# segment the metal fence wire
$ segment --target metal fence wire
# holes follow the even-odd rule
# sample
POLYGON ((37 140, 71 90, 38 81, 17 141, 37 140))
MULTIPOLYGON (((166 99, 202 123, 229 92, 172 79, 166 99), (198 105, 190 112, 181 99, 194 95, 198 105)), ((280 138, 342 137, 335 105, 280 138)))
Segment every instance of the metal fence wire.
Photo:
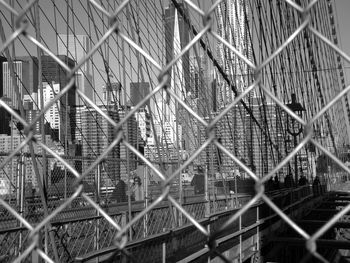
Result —
MULTIPOLYGON (((187 245, 195 250, 207 249, 207 256, 229 262, 229 256, 219 249, 220 240, 246 226, 257 224, 261 218, 276 215, 305 241, 305 262, 311 256, 323 262, 329 262, 315 242, 350 211, 350 204, 345 205, 312 234, 298 224, 286 208, 290 204, 343 187, 350 171, 345 163, 349 136, 349 107, 343 65, 350 62, 350 57, 340 49, 334 0, 295 1, 227 0, 210 1, 170 0, 168 9, 162 1, 127 0, 123 1, 0 1, 0 18, 2 75, 0 108, 3 122, 11 123, 9 131, 0 136, 2 151, 0 166, 2 190, 0 224, 1 261, 23 261, 72 262, 79 256, 113 247, 110 260, 150 261, 154 262, 176 257, 177 251, 187 245), (137 118, 142 118, 150 133, 141 138, 137 118), (60 125, 54 127, 56 110, 60 125), (190 225, 184 233, 174 231, 190 225), (82 41, 78 34, 88 36, 82 41), (140 248, 135 245, 145 239, 140 248), (198 185, 193 177, 200 177, 198 185), (144 92, 142 82, 148 85, 144 92), (33 68, 26 73, 26 66, 33 68), (217 218, 209 216, 220 213, 217 218)), ((235 259, 244 260, 242 253, 235 259)))

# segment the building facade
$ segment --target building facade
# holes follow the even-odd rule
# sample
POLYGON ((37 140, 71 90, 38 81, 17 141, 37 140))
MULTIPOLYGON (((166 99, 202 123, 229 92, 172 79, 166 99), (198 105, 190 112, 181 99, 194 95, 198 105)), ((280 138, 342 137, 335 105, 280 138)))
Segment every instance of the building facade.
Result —
MULTIPOLYGON (((90 166, 97 157, 101 155, 104 150, 112 143, 115 137, 115 131, 113 126, 102 116, 94 109, 87 107, 81 110, 81 123, 84 140, 82 140, 82 154, 86 159, 83 160, 83 172, 90 166)), ((120 179, 120 144, 117 144, 107 155, 102 164, 100 172, 100 178, 103 186, 115 186, 116 179, 120 179)), ((109 108, 101 107, 101 110, 116 122, 119 122, 119 116, 117 111, 112 107, 109 108)), ((93 184, 98 172, 96 167, 87 177, 86 181, 93 184)))
MULTIPOLYGON (((150 93, 150 87, 148 82, 131 82, 130 85, 130 102, 132 106, 135 106, 144 98, 150 93)), ((145 107, 145 105, 142 106, 145 107)))
MULTIPOLYGON (((58 48, 58 55, 63 55, 67 56, 74 61, 75 65, 82 60, 90 50, 91 45, 89 37, 86 35, 75 35, 59 34, 57 38, 58 48)), ((87 60, 82 66, 75 74, 76 78, 76 84, 77 88, 81 91, 90 99, 94 102, 94 95, 92 74, 92 70, 91 61, 87 60)), ((77 95, 75 105, 84 105, 84 102, 77 95)))
MULTIPOLYGON (((120 173, 121 179, 127 182, 128 178, 130 172, 136 170, 138 165, 138 159, 134 153, 127 149, 127 148, 124 144, 120 144, 120 160, 121 158, 120 173)), ((140 133, 140 129, 137 122, 135 115, 129 118, 128 120, 123 123, 122 127, 124 135, 125 140, 135 148, 138 149, 139 147, 139 137, 141 137, 140 133)), ((127 113, 132 108, 129 106, 125 106, 118 110, 119 116, 121 121, 125 117, 127 113)))
MULTIPOLYGON (((60 125, 60 137, 59 139, 64 145, 66 141, 69 145, 75 142, 75 127, 74 123, 76 118, 74 105, 76 104, 76 94, 73 86, 67 93, 60 98, 59 103, 59 110, 61 122, 60 125)), ((48 56, 42 56, 42 81, 50 85, 54 83, 59 84, 60 91, 65 88, 68 83, 68 79, 67 78, 68 74, 52 57, 48 56)), ((68 57, 63 55, 59 55, 58 58, 66 64, 70 68, 74 68, 75 64, 73 60, 68 57)))
POLYGON ((23 104, 23 100, 35 102, 33 93, 37 93, 38 87, 38 62, 36 58, 32 57, 18 57, 13 63, 14 70, 14 74, 19 93, 19 98, 17 95, 14 84, 12 80, 11 72, 10 67, 10 63, 6 61, 2 63, 2 76, 3 82, 2 87, 2 97, 6 97, 10 99, 10 103, 12 108, 19 110, 20 107, 19 104, 23 104))

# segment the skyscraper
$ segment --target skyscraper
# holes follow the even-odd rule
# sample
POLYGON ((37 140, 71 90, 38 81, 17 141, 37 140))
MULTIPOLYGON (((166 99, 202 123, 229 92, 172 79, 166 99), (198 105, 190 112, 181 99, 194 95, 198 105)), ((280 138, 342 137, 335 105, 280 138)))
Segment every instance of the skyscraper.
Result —
POLYGON ((20 98, 18 98, 17 94, 14 87, 13 80, 11 76, 10 65, 8 62, 4 62, 3 65, 3 79, 4 83, 3 88, 3 96, 9 98, 11 103, 11 107, 18 110, 19 108, 19 101, 22 101, 23 97, 23 75, 22 70, 23 72, 23 67, 25 67, 24 63, 21 61, 15 61, 13 62, 14 68, 14 72, 17 85, 20 98))
MULTIPOLYGON (((120 175, 122 180, 127 181, 128 179, 128 175, 127 171, 134 171, 137 167, 137 160, 136 155, 132 152, 127 150, 126 146, 122 143, 120 146, 120 157, 121 161, 120 168, 120 175), (127 165, 127 158, 129 161, 129 168, 127 165)), ((124 133, 124 137, 134 148, 138 149, 138 137, 142 135, 140 135, 140 129, 138 128, 138 124, 135 116, 131 116, 127 121, 123 123, 122 128, 124 133)), ((127 112, 130 110, 130 106, 124 106, 123 108, 118 110, 119 118, 122 119, 126 116, 127 112)))
MULTIPOLYGON (((90 41, 87 35, 75 35, 59 34, 57 39, 58 47, 58 55, 65 55, 72 59, 73 61, 77 62, 81 61, 86 54, 90 51, 90 41)), ((90 61, 88 60, 82 65, 81 69, 85 72, 91 74, 91 68, 90 61)))
MULTIPOLYGON (((59 130, 61 124, 60 117, 60 111, 61 105, 58 103, 56 103, 50 107, 45 113, 45 121, 49 123, 50 123, 50 127, 55 130, 59 130)), ((51 101, 55 96, 57 94, 60 92, 60 85, 57 83, 50 83, 52 84, 43 83, 43 93, 44 105, 45 105, 51 101)), ((41 105, 40 101, 41 95, 39 95, 39 105, 41 105)), ((42 93, 40 89, 39 94, 42 93)), ((62 130, 58 131, 62 133, 62 130)))
MULTIPOLYGON (((178 51, 184 49, 189 42, 189 27, 185 21, 182 16, 177 10, 172 2, 165 10, 165 35, 166 57, 166 63, 168 64, 175 57, 174 52, 178 53, 178 51)), ((184 73, 183 78, 185 82, 181 84, 185 86, 186 92, 189 91, 190 84, 189 69, 189 52, 183 55, 181 59, 182 69, 184 73)), ((180 3, 178 4, 182 10, 182 12, 188 16, 188 11, 184 4, 180 3)))
MULTIPOLYGON (((248 40, 248 29, 246 25, 248 17, 247 4, 245 0, 227 0, 218 5, 217 11, 218 21, 218 29, 217 31, 219 35, 244 55, 249 58, 251 57, 251 45, 248 40)), ((240 91, 244 90, 247 87, 248 79, 247 75, 248 71, 248 65, 245 63, 220 41, 217 44, 217 56, 220 64, 228 76, 232 76, 233 85, 240 91)), ((222 87, 222 103, 226 104, 233 100, 233 94, 231 88, 225 83, 222 87)))
POLYGON ((28 71, 26 70, 23 71, 23 78, 28 82, 24 82, 23 97, 25 102, 30 102, 36 105, 37 101, 38 83, 39 83, 38 78, 38 60, 36 57, 28 56, 22 56, 15 59, 27 64, 27 67, 28 71))
MULTIPOLYGON (((62 121, 60 124, 60 140, 63 144, 66 140, 69 144, 75 141, 75 110, 74 106, 76 101, 76 94, 73 86, 65 95, 61 97, 59 101, 60 107, 60 116, 62 121), (66 135, 66 128, 69 131, 66 135), (65 117, 67 113, 68 118, 65 117)), ((42 81, 47 83, 50 85, 56 82, 60 87, 60 92, 68 84, 67 73, 51 56, 42 56, 42 81)), ((73 68, 75 65, 74 61, 66 56, 58 55, 59 59, 65 63, 69 68, 73 68)))
MULTIPOLYGON (((172 3, 165 11, 165 42, 166 52, 165 56, 167 64, 173 60, 189 42, 189 32, 188 27, 181 15, 172 3)), ((189 62, 189 54, 187 53, 178 59, 172 67, 169 73, 170 77, 170 81, 168 84, 170 88, 179 98, 184 99, 190 89, 189 62)), ((163 98, 162 119, 164 126, 166 122, 168 132, 175 133, 179 126, 179 116, 180 108, 176 101, 167 94, 164 91, 162 94, 163 98)), ((168 143, 169 138, 171 143, 176 143, 176 137, 166 135, 168 143)), ((183 4, 179 4, 182 11, 187 14, 187 10, 183 4)), ((179 138, 179 145, 181 145, 181 138, 179 138)))
MULTIPOLYGON (((2 107, 0 107, 0 134, 5 134, 10 135, 10 125, 9 127, 10 120, 11 118, 9 113, 2 107)), ((3 78, 3 62, 7 61, 5 57, 1 56, 0 57, 0 98, 4 97, 3 96, 3 85, 4 87, 3 78)))
MULTIPOLYGON (((247 26, 249 15, 247 2, 243 0, 228 0, 219 4, 216 12, 218 17, 217 30, 218 34, 242 54, 248 58, 252 57, 251 47, 252 43, 249 42, 249 34, 247 26)), ((253 153, 252 145, 254 145, 252 133, 249 132, 254 128, 250 117, 242 107, 241 105, 236 105, 231 111, 227 113, 225 117, 222 121, 223 128, 221 128, 223 133, 222 143, 224 147, 231 150, 238 158, 246 163, 251 165, 253 161, 252 157, 253 153)), ((239 93, 245 90, 249 84, 249 70, 248 65, 244 62, 232 51, 220 41, 217 44, 217 56, 219 64, 222 68, 230 80, 229 84, 220 78, 216 81, 218 101, 217 108, 220 111, 233 101, 234 97, 234 93, 232 87, 239 93)), ((228 166, 228 169, 237 168, 230 160, 224 157, 223 164, 228 166)), ((252 95, 250 95, 242 99, 247 102, 252 95)), ((253 97, 255 96, 252 91, 253 97)))
MULTIPOLYGON (((37 104, 38 75, 38 60, 34 57, 27 56, 23 57, 17 57, 13 62, 14 75, 19 92, 19 99, 12 81, 10 65, 3 56, 0 58, 1 66, 1 76, 0 97, 4 97, 9 106, 18 112, 21 104, 25 110, 32 110, 37 104)), ((18 129, 13 125, 13 131, 10 127, 10 122, 11 118, 9 113, 4 109, 0 107, 0 134, 10 134, 18 129)))
POLYGON ((144 98, 150 93, 150 89, 149 84, 148 82, 131 82, 130 85, 130 101, 132 106, 135 106, 144 98))
POLYGON ((17 85, 19 92, 20 98, 18 98, 13 84, 11 75, 10 64, 6 61, 2 63, 3 67, 3 75, 2 73, 3 83, 2 95, 10 99, 11 99, 11 107, 18 110, 19 108, 19 103, 23 103, 24 97, 27 100, 34 100, 33 93, 37 93, 38 83, 38 63, 36 58, 27 56, 29 57, 18 57, 13 63, 14 69, 14 73, 17 85))
MULTIPOLYGON (((85 94, 90 100, 94 101, 93 82, 93 80, 92 75, 87 73, 80 70, 78 70, 75 74, 75 79, 77 88, 85 94)), ((76 98, 75 105, 80 106, 85 104, 81 98, 80 100, 80 96, 76 95, 76 98)))
MULTIPOLYGON (((75 35, 59 34, 57 39, 58 47, 58 55, 65 55, 72 59, 76 64, 81 61, 84 57, 90 50, 90 41, 87 35, 75 35)), ((93 90, 91 61, 88 59, 76 73, 76 82, 77 88, 85 94, 89 99, 93 100, 94 95, 93 90)), ((75 105, 82 105, 83 101, 77 96, 75 105)))
MULTIPOLYGON (((198 98, 197 108, 197 113, 201 116, 206 117, 210 115, 212 108, 212 102, 213 96, 212 91, 209 84, 209 69, 208 60, 207 56, 200 56, 198 57, 194 56, 190 58, 190 90, 191 98, 198 98)), ((186 100, 190 100, 189 96, 187 96, 186 100)))
MULTIPOLYGON (((82 142, 82 155, 87 157, 83 162, 83 171, 87 169, 100 154, 113 142, 115 135, 114 127, 101 115, 94 109, 86 107, 86 108, 82 110, 81 116, 82 126, 82 132, 84 139, 82 142)), ((120 144, 118 144, 106 155, 105 160, 102 165, 101 174, 101 182, 103 186, 110 186, 114 185, 116 179, 120 178, 120 144)), ((117 111, 111 105, 108 110, 105 106, 100 106, 101 110, 116 122, 119 122, 119 116, 117 111)), ((92 183, 94 182, 95 170, 87 176, 87 181, 92 183)))
POLYGON ((102 93, 103 97, 102 98, 103 103, 107 105, 113 105, 121 107, 121 106, 126 104, 124 102, 123 93, 124 91, 120 82, 113 82, 109 85, 107 82, 105 87, 103 87, 102 93))
POLYGON ((140 130, 140 135, 142 136, 138 136, 138 142, 139 144, 147 142, 147 138, 151 136, 151 128, 150 119, 151 117, 147 110, 148 109, 142 108, 135 113, 135 117, 138 125, 138 127, 140 130))
POLYGON ((5 62, 8 60, 5 57, 1 56, 0 57, 0 98, 3 97, 3 83, 4 85, 3 80, 3 62, 5 62))

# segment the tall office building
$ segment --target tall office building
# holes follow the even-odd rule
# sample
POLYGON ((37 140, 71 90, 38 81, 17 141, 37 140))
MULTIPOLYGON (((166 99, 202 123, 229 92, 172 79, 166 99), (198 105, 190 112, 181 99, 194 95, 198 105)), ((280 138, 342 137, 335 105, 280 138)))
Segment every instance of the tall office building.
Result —
MULTIPOLYGON (((86 54, 90 51, 90 41, 87 35, 58 34, 57 40, 58 46, 58 55, 65 55, 72 59, 75 63, 81 61, 86 54)), ((84 72, 91 73, 91 64, 89 60, 82 65, 82 69, 84 72)))
MULTIPOLYGON (((218 21, 218 28, 217 30, 218 34, 245 56, 251 58, 252 54, 251 49, 251 43, 249 43, 248 32, 246 25, 248 17, 247 4, 245 0, 227 0, 218 5, 217 11, 218 21)), ((242 62, 240 58, 234 54, 235 53, 228 48, 220 41, 217 44, 217 55, 219 63, 225 71, 225 72, 231 79, 232 84, 234 85, 239 92, 244 90, 248 84, 248 67, 246 63, 242 62)), ((233 94, 230 86, 225 83, 221 87, 221 91, 222 95, 221 99, 221 103, 226 104, 233 100, 233 94)))
MULTIPOLYGON (((245 0, 229 0, 219 4, 216 10, 217 14, 217 31, 219 35, 246 57, 251 58, 252 54, 251 50, 252 42, 250 44, 248 28, 246 27, 249 17, 248 6, 245 0)), ((225 148, 229 149, 242 161, 248 165, 252 165, 254 161, 253 157, 253 140, 257 137, 251 136, 250 131, 254 125, 253 124, 250 117, 241 105, 237 105, 228 112, 222 121, 222 143, 225 148)), ((216 106, 218 111, 220 111, 233 101, 234 97, 233 87, 239 94, 248 87, 250 81, 249 76, 250 71, 246 63, 242 61, 239 57, 221 42, 217 42, 217 56, 219 64, 225 72, 230 80, 229 84, 221 78, 216 78, 216 81, 218 102, 216 106)), ((235 169, 239 168, 234 163, 224 156, 222 162, 229 169, 235 169)), ((243 99, 248 105, 250 97, 256 97, 253 91, 243 99)))
MULTIPOLYGON (((135 106, 144 98, 150 93, 150 87, 148 82, 131 82, 130 85, 130 101, 132 106, 135 106)), ((145 107, 145 105, 142 106, 145 107)))
MULTIPOLYGON (((65 55, 72 59, 76 64, 81 61, 84 57, 90 50, 90 41, 88 36, 84 35, 75 35, 59 34, 57 39, 58 47, 58 55, 65 55)), ((93 100, 94 96, 92 78, 92 74, 91 61, 88 59, 76 73, 76 84, 77 88, 85 94, 89 99, 93 100)), ((76 95, 76 101, 75 105, 84 105, 83 101, 76 95)))
POLYGON ((111 82, 109 87, 108 83, 106 83, 106 86, 103 86, 102 91, 102 100, 103 104, 108 105, 114 105, 118 108, 122 108, 123 105, 125 105, 124 99, 124 95, 123 97, 125 91, 122 86, 120 82, 111 82))
POLYGON ((260 129, 256 129, 261 135, 261 141, 260 145, 256 141, 256 145, 252 144, 252 148, 255 152, 260 148, 261 156, 261 166, 257 168, 257 175, 258 173, 258 169, 262 170, 262 175, 265 175, 269 172, 282 160, 282 156, 279 154, 285 154, 284 150, 285 148, 284 143, 283 132, 281 124, 281 120, 278 119, 278 113, 279 106, 274 103, 260 103, 259 108, 261 121, 265 134, 260 129), (268 147, 268 145, 271 145, 270 140, 275 144, 272 145, 278 145, 278 149, 272 147, 268 147))
POLYGON ((1 56, 0 57, 0 98, 3 97, 3 84, 4 86, 3 79, 3 63, 7 61, 7 59, 5 57, 1 56))
MULTIPOLYGON (((77 88, 81 91, 92 101, 94 101, 93 81, 92 75, 87 73, 80 70, 78 70, 75 74, 76 84, 77 88)), ((85 104, 78 94, 76 94, 76 100, 75 105, 80 106, 85 104)))
MULTIPOLYGON (((2 107, 0 107, 0 134, 5 134, 10 135, 10 120, 11 118, 9 113, 2 107)), ((0 56, 0 98, 3 98, 3 85, 4 87, 3 78, 3 63, 7 61, 6 57, 0 56)))
MULTIPOLYGON (((24 57, 18 57, 13 61, 14 75, 19 92, 19 99, 17 96, 12 80, 10 65, 3 56, 0 58, 1 64, 1 85, 0 89, 1 97, 5 97, 6 103, 19 113, 20 106, 21 104, 26 112, 36 107, 37 103, 38 75, 38 60, 34 57, 26 56, 24 57)), ((0 108, 0 134, 5 134, 9 135, 17 130, 16 126, 12 126, 12 131, 10 127, 10 122, 11 118, 9 113, 4 108, 0 108)))
MULTIPOLYGON (((209 120, 211 120, 216 110, 216 106, 214 112, 214 105, 216 105, 216 86, 211 80, 212 76, 210 76, 208 58, 205 56, 190 56, 190 90, 185 99, 186 104, 193 109, 200 116, 209 120)), ((201 129, 200 125, 194 117, 185 110, 182 109, 179 120, 182 127, 182 140, 183 149, 187 151, 187 153, 191 154, 197 149, 200 142, 201 129)))
POLYGON ((196 110, 199 115, 204 117, 209 116, 212 110, 213 106, 212 107, 213 97, 212 90, 210 84, 210 78, 209 65, 207 56, 201 56, 197 57, 193 56, 194 57, 190 57, 190 96, 185 97, 188 101, 191 97, 193 99, 198 98, 196 110))
MULTIPOLYGON (((45 122, 49 123, 51 128, 58 131, 59 133, 64 132, 60 127, 61 126, 60 111, 61 105, 58 103, 54 103, 45 113, 45 122)), ((59 93, 60 91, 60 84, 52 82, 51 84, 43 83, 43 89, 44 106, 54 99, 55 95, 59 93)), ((41 90, 39 92, 39 103, 41 106, 41 99, 40 101, 41 95, 40 96, 41 90)), ((61 137, 61 133, 60 136, 58 137, 61 137)))
POLYGON ((140 144, 142 140, 144 144, 146 141, 147 143, 147 138, 151 136, 151 126, 150 119, 151 117, 146 108, 140 108, 135 114, 136 121, 138 125, 138 129, 140 129, 140 135, 138 139, 138 141, 140 144))
POLYGON ((22 61, 14 61, 13 63, 14 71, 16 82, 16 86, 17 84, 19 95, 19 99, 15 90, 15 85, 12 80, 13 80, 11 76, 10 65, 8 62, 4 62, 3 65, 3 96, 9 98, 9 100, 11 107, 18 110, 19 108, 19 102, 23 100, 23 83, 27 82, 23 78, 23 71, 26 66, 22 61))
MULTIPOLYGON (((21 169, 21 171, 25 177, 25 182, 32 185, 33 189, 38 187, 37 178, 34 170, 32 158, 28 155, 26 155, 30 152, 28 144, 22 148, 22 152, 27 154, 21 156, 17 156, 13 157, 11 162, 9 162, 0 170, 0 191, 4 194, 9 194, 10 192, 15 193, 17 187, 10 187, 18 185, 19 173, 21 169), (7 186, 7 188, 1 187, 1 186, 7 186)), ((25 139, 24 135, 16 134, 11 136, 4 134, 0 134, 0 146, 1 152, 6 153, 10 153, 20 145, 25 139)), ((39 157, 42 153, 42 147, 35 143, 34 142, 33 147, 34 153, 39 155, 38 158, 38 163, 37 167, 41 175, 43 171, 43 161, 41 157, 39 157)), ((44 137, 46 141, 45 145, 52 149, 56 149, 54 144, 48 135, 44 137)), ((42 141, 42 135, 35 135, 35 140, 42 141)), ((3 160, 4 156, 2 156, 0 160, 3 160)))
MULTIPOLYGON (((68 145, 75 141, 75 110, 74 106, 76 101, 76 94, 73 86, 67 93, 60 98, 59 103, 60 107, 59 111, 61 120, 60 127, 60 140, 63 144, 67 139, 68 145), (66 129, 69 132, 66 135, 66 129)), ((48 56, 42 56, 42 81, 47 83, 50 85, 54 83, 58 83, 61 91, 69 83, 69 79, 67 77, 67 73, 52 57, 48 56)), ((74 61, 66 56, 58 55, 59 59, 65 63, 69 68, 73 68, 75 65, 74 61)))
MULTIPOLYGON (((94 109, 86 107, 81 113, 82 129, 84 140, 82 140, 82 156, 87 157, 87 158, 83 160, 83 171, 87 169, 95 160, 97 156, 100 156, 105 149, 113 142, 115 135, 114 127, 101 115, 94 109)), ((102 186, 114 186, 116 179, 120 178, 120 144, 118 144, 106 156, 101 168, 101 180, 102 186)), ((108 110, 104 105, 101 110, 116 122, 119 122, 119 116, 117 111, 111 105, 108 110)), ((96 169, 87 176, 87 182, 94 183, 95 174, 97 173, 96 169)))
MULTIPOLYGON (((25 111, 26 115, 26 119, 28 123, 32 123, 35 118, 40 114, 40 112, 39 110, 35 110, 29 109, 25 111)), ((40 123, 38 120, 33 127, 33 132, 36 134, 41 134, 41 130, 40 123)), ((48 132, 44 134, 52 134, 50 133, 55 131, 46 131, 48 132)), ((54 139, 56 142, 58 139, 58 131, 57 133, 56 140, 54 139)))
POLYGON ((82 133, 82 113, 86 106, 80 105, 76 105, 75 108, 75 113, 76 117, 74 122, 75 130, 75 140, 76 144, 82 145, 82 141, 84 140, 84 137, 82 133))
MULTIPOLYGON (((164 26, 165 28, 165 56, 167 64, 173 60, 189 42, 189 33, 188 26, 181 15, 172 3, 171 3, 169 7, 165 9, 165 22, 164 26)), ((168 84, 170 88, 179 98, 184 99, 190 89, 189 60, 189 54, 187 53, 179 58, 169 71, 170 79, 168 84)), ((178 129, 179 121, 180 107, 177 102, 166 93, 162 92, 163 100, 162 115, 163 122, 168 124, 173 133, 178 129)), ((180 4, 180 8, 187 14, 188 12, 184 4, 180 4)), ((167 140, 170 138, 174 138, 174 136, 167 136, 167 140)), ((177 144, 176 139, 170 143, 177 144)), ((179 142, 179 146, 183 143, 179 142)))
MULTIPOLYGON (((182 16, 177 10, 173 4, 174 3, 170 3, 169 7, 165 9, 165 35, 166 57, 166 61, 167 65, 175 56, 180 50, 184 49, 189 42, 189 27, 185 21, 182 16)), ((189 66, 189 52, 183 55, 181 59, 180 59, 183 72, 183 84, 186 90, 186 94, 189 89, 190 85, 189 66)), ((183 12, 188 16, 188 11, 185 5, 179 2, 179 5, 183 12)))
POLYGON ((25 108, 25 110, 30 109, 28 108, 33 109, 37 108, 37 101, 38 83, 39 85, 38 76, 38 60, 36 57, 26 56, 20 56, 22 57, 18 57, 15 59, 21 61, 26 64, 27 64, 27 67, 28 71, 23 71, 23 78, 29 82, 24 82, 23 93, 23 101, 25 108))
MULTIPOLYGON (((135 154, 129 150, 128 152, 125 145, 121 143, 120 148, 120 157, 121 161, 120 168, 120 177, 126 182, 128 179, 128 172, 135 170, 137 167, 137 158, 135 154), (129 161, 129 166, 128 168, 127 158, 129 161)), ((124 137, 128 142, 130 144, 135 148, 139 148, 138 145, 139 142, 138 139, 141 136, 137 121, 135 116, 131 116, 128 120, 123 123, 122 128, 124 133, 124 137)), ((127 112, 131 110, 131 106, 125 106, 117 111, 121 120, 126 116, 127 112)))
POLYGON ((218 109, 217 104, 218 104, 217 97, 217 79, 215 78, 211 81, 210 86, 211 84, 211 97, 210 99, 212 103, 211 102, 210 108, 211 112, 216 113, 218 109))
MULTIPOLYGON (((250 107, 251 111, 256 119, 261 124, 261 128, 251 119, 250 115, 245 112, 241 105, 236 105, 230 115, 232 120, 230 123, 230 127, 227 125, 219 128, 222 135, 226 132, 226 138, 222 137, 223 143, 231 151, 253 171, 260 177, 265 175, 275 167, 276 163, 282 161, 282 155, 285 151, 284 138, 279 112, 280 111, 279 106, 273 103, 267 103, 263 104, 256 98, 251 100, 250 107), (267 147, 271 145, 270 140, 272 141, 274 145, 278 145, 279 152, 273 147, 267 147), (232 149, 229 148, 233 146, 229 144, 230 140, 235 142, 232 149)), ((229 164, 230 160, 225 157, 223 161, 229 164)), ((233 163, 229 165, 234 165, 233 163)))
MULTIPOLYGON (((206 166, 208 169, 208 173, 209 177, 214 175, 219 169, 219 162, 218 164, 219 157, 218 153, 217 148, 214 144, 210 144, 206 149, 201 152, 198 158, 194 161, 194 165, 198 167, 198 166, 202 166, 202 167, 206 166)), ((198 125, 198 130, 196 139, 199 141, 199 145, 203 145, 209 138, 206 128, 204 125, 198 125)), ((220 131, 221 127, 213 131, 220 142, 220 131)), ((209 122, 209 117, 204 117, 205 122, 209 122)), ((222 161, 220 164, 222 165, 222 161)), ((197 169, 196 167, 195 170, 197 169)))
POLYGON ((33 97, 33 93, 37 93, 38 85, 38 62, 36 58, 27 56, 29 57, 18 57, 13 63, 16 82, 19 92, 20 97, 18 98, 13 84, 11 75, 10 64, 6 61, 2 63, 2 77, 3 81, 2 96, 9 98, 10 100, 11 107, 18 110, 19 108, 19 103, 23 104, 24 99, 29 100, 35 103, 35 99, 33 97))

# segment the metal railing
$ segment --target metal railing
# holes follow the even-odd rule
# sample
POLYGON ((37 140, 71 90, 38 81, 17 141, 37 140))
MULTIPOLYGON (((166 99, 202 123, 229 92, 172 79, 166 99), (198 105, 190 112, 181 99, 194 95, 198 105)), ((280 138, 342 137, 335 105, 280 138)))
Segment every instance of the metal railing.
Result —
MULTIPOLYGON (((145 262, 159 262, 178 261, 189 262, 204 257, 215 257, 215 253, 212 253, 209 248, 204 245, 207 243, 205 236, 199 234, 193 226, 189 223, 177 228, 165 229, 155 235, 150 235, 144 238, 136 240, 127 245, 128 251, 132 251, 131 255, 131 259, 136 262, 142 260, 145 262)), ((232 222, 229 229, 216 237, 218 251, 222 251, 221 246, 230 240, 234 244, 239 244, 240 251, 252 249, 243 244, 245 240, 250 238, 255 235, 259 235, 259 231, 267 227, 271 227, 275 221, 278 221, 278 215, 271 210, 264 202, 259 202, 255 204, 235 222, 232 222)), ((292 211, 296 211, 298 206, 302 204, 304 200, 313 198, 314 194, 311 185, 290 189, 281 189, 278 194, 276 192, 268 194, 279 208, 289 215, 292 211)), ((214 232, 220 228, 233 214, 237 213, 242 205, 248 202, 250 198, 242 197, 240 198, 241 205, 237 207, 227 207, 202 217, 195 218, 202 225, 214 232)), ((91 260, 99 260, 102 262, 116 251, 116 246, 106 247, 106 248, 83 255, 76 258, 77 262, 87 262, 91 260)), ((115 260, 126 260, 128 256, 124 255, 120 252, 113 255, 115 260)), ((255 253, 260 241, 256 238, 253 244, 255 253)), ((251 253, 245 253, 244 261, 253 255, 251 253)), ((320 187, 319 193, 325 193, 326 187, 320 187)), ((192 210, 187 210, 190 214, 192 210)), ((241 256, 237 254, 237 258, 241 256)))
MULTIPOLYGON (((115 229, 111 228, 108 222, 102 215, 98 215, 95 210, 90 207, 72 207, 67 209, 54 219, 51 223, 61 262, 73 261, 78 256, 82 257, 92 251, 99 251, 104 249, 113 247, 114 243, 113 239, 116 233, 115 229)), ((156 207, 132 226, 130 240, 128 240, 133 242, 154 236, 186 226, 191 225, 188 219, 179 217, 180 214, 173 210, 176 218, 174 223, 170 215, 169 206, 164 202, 156 207)), ((25 227, 17 225, 14 217, 8 216, 2 219, 2 228, 0 231, 1 242, 2 246, 0 251, 6 260, 10 261, 16 258, 18 251, 13 250, 12 242, 23 242, 17 245, 20 248, 26 245, 29 232, 28 232, 25 227), (19 236, 22 236, 22 240, 19 240, 19 236)), ((201 220, 209 216, 204 213, 209 210, 209 202, 205 200, 203 195, 192 196, 193 201, 183 203, 183 208, 197 220, 201 220)), ((233 198, 211 201, 211 204, 216 203, 220 204, 225 202, 225 206, 216 205, 211 207, 210 214, 230 211, 235 208, 239 207, 250 199, 249 196, 242 195, 239 199, 233 198)), ((113 220, 119 224, 125 226, 129 221, 128 216, 127 203, 114 204, 103 208, 113 220)), ((144 209, 144 201, 133 202, 132 218, 136 216, 144 209)), ((30 222, 37 222, 41 221, 43 217, 42 213, 23 216, 30 222)), ((39 235, 43 235, 42 231, 39 235)))

